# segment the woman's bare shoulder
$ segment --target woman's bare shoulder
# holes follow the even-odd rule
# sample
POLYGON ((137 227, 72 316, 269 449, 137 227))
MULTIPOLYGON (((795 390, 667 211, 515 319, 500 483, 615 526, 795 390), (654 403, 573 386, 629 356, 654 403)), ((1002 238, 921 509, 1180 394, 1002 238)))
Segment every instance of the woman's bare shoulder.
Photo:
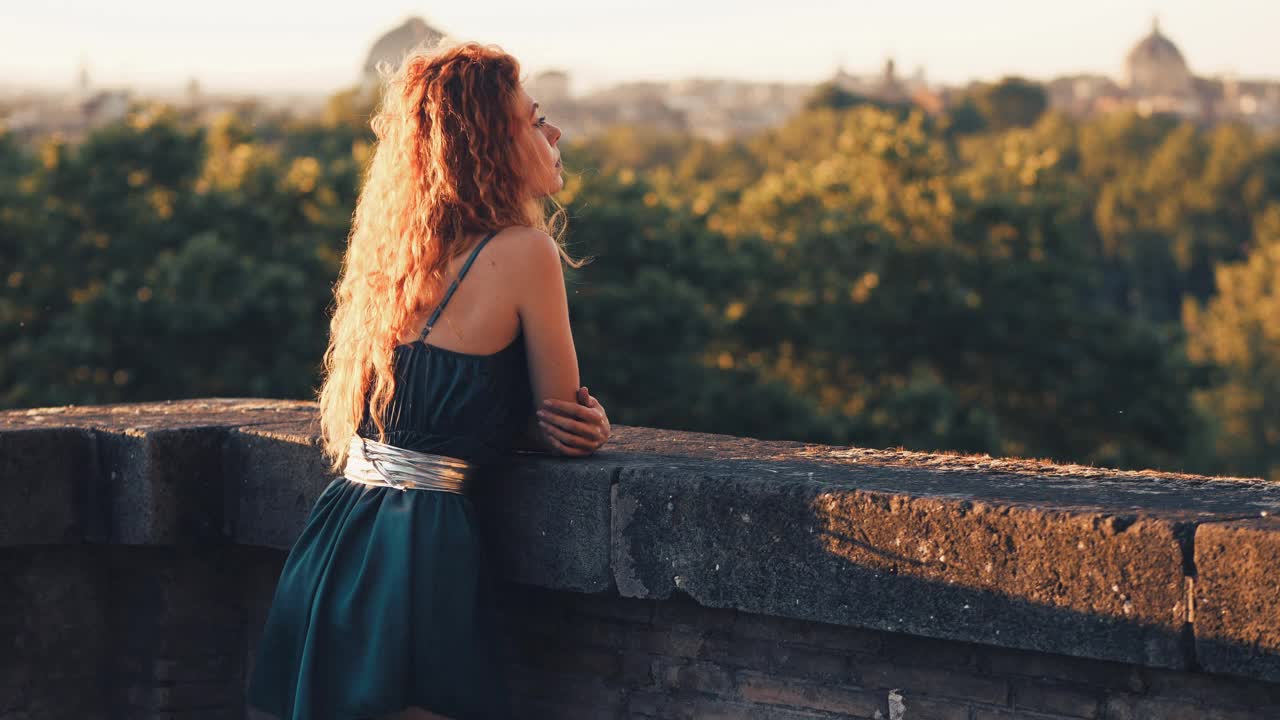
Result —
POLYGON ((556 250, 555 240, 547 233, 537 228, 525 226, 512 226, 499 231, 488 244, 497 251, 505 255, 534 255, 545 252, 549 249, 556 250))
POLYGON ((528 281, 533 276, 550 274, 554 277, 561 277, 559 247, 554 239, 547 233, 537 228, 522 226, 508 227, 495 235, 488 245, 493 249, 495 263, 504 266, 504 274, 512 281, 528 281))

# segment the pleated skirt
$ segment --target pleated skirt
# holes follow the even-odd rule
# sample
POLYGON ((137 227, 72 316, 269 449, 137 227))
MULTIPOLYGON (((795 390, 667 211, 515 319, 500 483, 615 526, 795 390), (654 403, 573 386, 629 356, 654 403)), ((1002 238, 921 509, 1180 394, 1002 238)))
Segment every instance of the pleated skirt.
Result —
POLYGON ((509 697, 502 659, 493 582, 470 498, 459 494, 415 489, 405 491, 361 484, 338 477, 322 492, 284 564, 256 653, 247 689, 248 704, 283 720, 366 720, 413 706, 460 720, 510 718, 509 697))

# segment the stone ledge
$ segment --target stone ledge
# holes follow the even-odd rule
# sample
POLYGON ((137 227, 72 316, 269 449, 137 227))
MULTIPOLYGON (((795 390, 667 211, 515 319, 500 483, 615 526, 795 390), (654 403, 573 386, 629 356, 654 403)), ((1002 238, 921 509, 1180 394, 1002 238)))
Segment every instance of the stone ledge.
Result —
MULTIPOLYGON (((654 599, 684 593, 707 606, 1167 668, 1204 669, 1280 682, 1279 600, 1280 526, 1263 515, 1280 513, 1280 486, 1256 480, 1108 470, 993 458, 844 448, 618 426, 608 450, 580 460, 514 455, 507 470, 479 484, 475 498, 506 579, 546 588, 654 599)), ((0 476, 14 501, 0 509, 0 546, 90 542, 148 545, 231 543, 287 549, 318 494, 332 478, 319 452, 314 403, 252 399, 203 399, 94 407, 41 408, 0 413, 0 476)))
POLYGON ((1203 524, 1196 529, 1194 558, 1197 572, 1194 597, 1194 618, 1196 653, 1200 666, 1209 671, 1245 675, 1280 681, 1280 570, 1280 522, 1274 516, 1233 522, 1203 524))

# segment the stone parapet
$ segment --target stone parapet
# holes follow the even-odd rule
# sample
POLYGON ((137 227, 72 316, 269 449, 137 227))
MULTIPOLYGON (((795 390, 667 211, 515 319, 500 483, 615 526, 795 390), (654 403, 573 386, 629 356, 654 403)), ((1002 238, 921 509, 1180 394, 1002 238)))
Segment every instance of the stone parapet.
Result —
MULTIPOLYGON (((591 458, 568 459, 521 455, 480 483, 475 496, 506 580, 540 588, 650 600, 687 596, 703 607, 1174 670, 1201 670, 1280 683, 1280 522, 1280 486, 1257 480, 1111 470, 979 457, 845 448, 617 426, 613 442, 591 458)), ((19 410, 0 413, 0 476, 10 501, 0 506, 0 547, 88 544, 186 547, 225 544, 283 549, 296 537, 316 496, 333 478, 320 455, 314 403, 253 399, 199 399, 156 403, 19 410)))

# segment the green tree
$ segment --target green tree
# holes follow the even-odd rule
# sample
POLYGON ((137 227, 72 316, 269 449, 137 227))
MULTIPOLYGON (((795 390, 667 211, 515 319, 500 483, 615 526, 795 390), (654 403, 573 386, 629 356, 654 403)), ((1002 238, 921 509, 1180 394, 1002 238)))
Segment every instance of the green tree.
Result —
POLYGON ((986 128, 999 131, 1015 127, 1029 127, 1044 113, 1048 106, 1047 94, 1040 84, 1017 77, 1007 77, 994 84, 980 83, 968 93, 986 128))
POLYGON ((884 110, 897 112, 903 115, 910 111, 910 103, 902 103, 888 102, 844 89, 834 82, 826 82, 818 85, 806 99, 803 105, 805 110, 831 110, 840 111, 864 105, 869 105, 884 110))
MULTIPOLYGON (((632 127, 566 143, 571 250, 596 260, 570 276, 570 299, 585 382, 608 402, 618 422, 817 441, 985 451, 1127 466, 1201 467, 1226 472, 1273 472, 1275 351, 1267 349, 1274 270, 1270 261, 1280 200, 1280 145, 1238 125, 1199 128, 1170 117, 1121 113, 1082 122, 1038 108, 1037 89, 1011 81, 971 94, 943 118, 837 96, 749 139, 720 142, 632 127)), ((318 119, 293 119, 252 104, 210 122, 181 111, 145 107, 76 146, 53 141, 30 149, 0 133, 0 404, 15 406, 224 395, 310 397, 326 338, 328 305, 372 135, 368 125, 372 98, 354 91, 336 94, 318 119)))
POLYGON ((313 158, 287 158, 255 142, 249 129, 235 121, 221 122, 208 131, 185 125, 171 113, 145 109, 120 124, 100 130, 76 148, 54 142, 42 147, 43 167, 30 179, 30 196, 43 203, 40 227, 23 239, 13 271, 24 277, 18 312, 23 321, 7 345, 3 382, 5 403, 19 405, 108 402, 213 395, 309 396, 324 345, 325 305, 349 211, 332 187, 325 185, 319 162, 313 158))
POLYGON ((829 437, 831 424, 806 397, 796 395, 783 383, 766 381, 726 338, 725 326, 737 317, 731 305, 749 284, 759 258, 750 246, 731 247, 722 235, 707 230, 697 219, 678 207, 663 206, 654 188, 624 172, 621 177, 602 176, 569 184, 562 199, 575 210, 568 237, 571 252, 593 259, 584 269, 569 272, 569 297, 584 384, 609 401, 611 414, 618 423, 774 437, 829 437))
POLYGON ((1217 295, 1203 305, 1189 298, 1183 310, 1189 337, 1189 350, 1193 358, 1221 369, 1214 386, 1200 393, 1197 399, 1216 421, 1214 441, 1217 453, 1216 469, 1262 475, 1280 482, 1280 320, 1280 216, 1280 205, 1274 205, 1260 220, 1253 249, 1243 262, 1223 264, 1216 269, 1217 295))
MULTIPOLYGON (((871 108, 858 108, 841 116, 796 119, 811 144, 838 151, 814 162, 796 162, 791 151, 742 194, 739 203, 713 218, 733 239, 760 235, 774 267, 759 267, 754 276, 762 287, 747 294, 740 342, 763 355, 770 373, 844 418, 842 432, 853 442, 1055 456, 1124 465, 1178 462, 1180 450, 1196 429, 1189 410, 1190 369, 1178 350, 1179 337, 1116 311, 1099 298, 1099 278, 1090 261, 1096 242, 1086 187, 1058 164, 1068 155, 1052 145, 1061 134, 1019 130, 996 136, 972 167, 959 167, 939 136, 920 117, 903 122, 871 108), (811 131, 816 121, 824 123, 826 134, 811 131)), ((775 135, 785 144, 792 127, 775 135)))

